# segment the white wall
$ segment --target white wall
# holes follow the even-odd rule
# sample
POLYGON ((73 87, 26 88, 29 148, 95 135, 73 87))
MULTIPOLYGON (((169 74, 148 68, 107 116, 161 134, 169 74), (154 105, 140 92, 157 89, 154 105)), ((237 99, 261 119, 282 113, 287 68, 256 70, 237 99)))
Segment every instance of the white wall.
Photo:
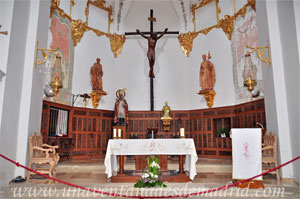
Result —
MULTIPOLYGON (((300 42, 300 9, 300 1, 294 0, 293 1, 294 7, 295 21, 296 27, 296 31, 298 47, 298 57, 300 63, 300 48, 299 50, 300 42)), ((300 181, 300 172, 298 168, 300 167, 299 162, 298 160, 298 163, 295 164, 294 171, 295 178, 296 178, 299 183, 300 181), (296 171, 295 169, 296 167, 296 171)), ((296 142, 300 143, 300 136, 298 136, 298 141, 295 139, 296 142)), ((298 119, 298 126, 300 123, 300 116, 298 119)), ((298 112, 299 114, 300 112, 300 106, 297 107, 299 107, 298 112)), ((300 76, 300 70, 298 76, 299 78, 300 76)), ((295 151, 299 153, 300 150, 298 149, 298 151, 295 151)))
MULTIPOLYGON (((12 14, 12 27, 10 33, 9 52, 8 54, 7 71, 3 104, 1 134, 1 153, 18 162, 24 165, 28 165, 28 138, 34 131, 38 133, 40 129, 43 89, 43 75, 40 71, 40 68, 34 70, 35 49, 36 38, 42 41, 40 43, 45 49, 47 42, 47 36, 50 2, 46 1, 26 0, 14 2, 14 8, 12 14)), ((26 171, 22 168, 16 168, 13 164, 1 159, 0 170, 1 186, 6 184, 15 177, 19 175, 24 176, 26 171)))
MULTIPOLYGON (((266 121, 267 127, 263 127, 266 128, 268 132, 272 132, 276 135, 278 135, 277 115, 276 104, 275 95, 273 75, 273 70, 272 65, 267 65, 269 66, 262 66, 263 72, 264 90, 265 94, 264 101, 265 99, 266 121)), ((267 41, 271 40, 269 38, 269 33, 267 17, 266 2, 264 1, 257 1, 256 8, 257 20, 258 31, 259 39, 259 46, 265 46, 267 42, 267 41)))
MULTIPOLYGON (((27 33, 28 27, 29 7, 30 5, 28 1, 15 1, 14 4, 10 34, 9 51, 7 61, 7 67, 6 74, 4 95, 2 115, 3 115, 1 125, 1 140, 0 148, 1 154, 5 155, 14 160, 16 159, 17 153, 17 141, 19 129, 18 121, 20 117, 20 109, 21 97, 23 78, 25 55, 27 33), (19 34, 21 30, 22 34, 19 34)), ((0 184, 1 186, 5 184, 10 180, 14 178, 15 166, 11 163, 1 158, 0 161, 0 175, 1 179, 0 184)))
MULTIPOLYGON (((299 69, 300 69, 299 60, 299 45, 297 41, 300 35, 297 36, 293 3, 292 1, 278 1, 278 11, 280 31, 282 50, 284 67, 285 85, 286 92, 287 96, 287 103, 290 132, 290 136, 291 150, 292 152, 291 157, 295 157, 299 156, 300 149, 299 144, 300 133, 299 130, 300 125, 299 124, 299 104, 300 100, 299 96, 300 92, 299 69)), ((299 172, 300 165, 300 161, 293 162, 293 169, 295 177, 299 183, 300 181, 300 170, 299 172)))
POLYGON ((7 71, 7 67, 9 48, 9 43, 11 34, 12 16, 13 11, 14 1, 0 1, 0 25, 2 25, 0 31, 8 31, 8 35, 4 35, 0 34, 0 44, 1 48, 0 59, 0 129, 1 127, 1 122, 3 105, 4 95, 4 91, 6 79, 5 75, 7 71))
MULTIPOLYGON (((275 100, 277 113, 278 133, 279 143, 280 163, 286 162, 292 159, 291 141, 292 137, 291 126, 289 125, 289 121, 292 116, 289 112, 289 101, 287 83, 291 80, 287 80, 286 72, 286 67, 287 62, 284 60, 289 57, 284 57, 287 55, 283 52, 286 45, 287 39, 281 29, 286 28, 284 24, 283 24, 286 18, 280 20, 280 15, 278 11, 279 7, 278 1, 267 1, 266 5, 269 33, 271 53, 272 65, 273 72, 275 100)), ((288 165, 282 168, 282 178, 293 178, 293 165, 288 165)), ((289 27, 288 32, 293 27, 289 27)))

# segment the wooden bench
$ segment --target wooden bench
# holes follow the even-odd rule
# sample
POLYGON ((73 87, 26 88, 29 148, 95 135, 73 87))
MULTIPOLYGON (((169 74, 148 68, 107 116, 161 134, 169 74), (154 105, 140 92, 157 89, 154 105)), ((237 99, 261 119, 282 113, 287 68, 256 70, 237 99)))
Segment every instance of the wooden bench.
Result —
MULTIPOLYGON (((53 146, 46 144, 43 143, 43 137, 41 133, 38 136, 34 131, 34 134, 30 137, 29 142, 29 151, 30 155, 29 160, 29 168, 31 168, 36 171, 40 172, 40 173, 49 175, 51 178, 53 174, 54 174, 56 166, 59 160, 59 155, 56 151, 58 148, 58 146, 53 146)), ((27 180, 29 180, 31 175, 36 174, 33 172, 28 171, 27 178, 27 180)))

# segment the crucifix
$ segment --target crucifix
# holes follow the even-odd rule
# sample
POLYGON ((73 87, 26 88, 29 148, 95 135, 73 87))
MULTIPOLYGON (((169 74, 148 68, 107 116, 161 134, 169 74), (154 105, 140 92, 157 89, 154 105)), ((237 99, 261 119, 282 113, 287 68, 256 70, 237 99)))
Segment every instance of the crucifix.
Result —
POLYGON ((150 16, 148 19, 149 22, 150 20, 150 32, 140 32, 137 28, 136 32, 125 32, 125 35, 140 35, 144 38, 148 40, 148 50, 147 55, 149 63, 150 71, 149 69, 150 85, 150 110, 153 111, 154 111, 154 95, 153 82, 153 78, 155 78, 154 71, 153 73, 153 68, 155 60, 155 48, 157 40, 158 40, 165 34, 179 34, 179 32, 177 31, 169 31, 169 33, 167 28, 163 31, 165 32, 154 32, 153 29, 153 22, 156 22, 156 18, 154 17, 153 16, 153 11, 151 8, 150 12, 150 16), (151 36, 146 36, 146 35, 150 35, 151 36))

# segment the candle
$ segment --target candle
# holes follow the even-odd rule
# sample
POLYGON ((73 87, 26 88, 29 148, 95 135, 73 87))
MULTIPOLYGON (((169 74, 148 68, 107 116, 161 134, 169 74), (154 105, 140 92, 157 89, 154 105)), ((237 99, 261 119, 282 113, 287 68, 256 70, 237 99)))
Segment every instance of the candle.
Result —
POLYGON ((117 136, 117 129, 113 129, 113 138, 116 138, 117 136))
POLYGON ((118 129, 118 137, 121 138, 121 129, 118 129))
POLYGON ((180 128, 180 137, 184 137, 184 128, 180 128))

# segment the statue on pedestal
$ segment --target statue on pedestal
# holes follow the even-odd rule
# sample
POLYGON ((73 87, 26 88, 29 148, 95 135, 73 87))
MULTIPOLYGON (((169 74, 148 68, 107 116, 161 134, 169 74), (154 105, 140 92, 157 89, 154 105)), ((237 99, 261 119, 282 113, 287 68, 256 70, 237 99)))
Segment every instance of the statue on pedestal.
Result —
MULTIPOLYGON (((200 85, 202 89, 197 93, 200 95, 204 95, 207 102, 207 106, 210 107, 212 107, 214 103, 214 97, 216 93, 213 89, 216 80, 215 75, 215 71, 213 63, 206 59, 206 54, 204 54, 202 55, 203 61, 200 66, 200 85)), ((210 52, 208 54, 208 59, 211 59, 210 52)))
POLYGON ((102 79, 103 74, 102 65, 100 63, 100 58, 97 58, 95 63, 94 64, 91 68, 90 72, 91 76, 92 90, 95 91, 99 91, 103 90, 103 86, 102 79))
POLYGON ((92 104, 94 108, 97 108, 101 99, 102 95, 106 95, 108 94, 104 91, 103 90, 103 84, 102 79, 103 73, 102 66, 100 63, 100 58, 96 58, 96 63, 94 63, 90 70, 92 87, 92 91, 90 94, 92 100, 92 104))
POLYGON ((165 105, 162 110, 163 112, 163 117, 161 117, 161 119, 163 122, 164 127, 164 131, 169 131, 170 129, 170 124, 171 120, 172 120, 174 119, 170 116, 170 112, 171 110, 169 106, 168 107, 168 103, 166 100, 165 105))
POLYGON ((119 89, 118 91, 117 89, 116 96, 117 98, 115 104, 114 121, 115 124, 120 125, 126 125, 128 122, 128 105, 125 99, 125 94, 126 96, 125 89, 119 89))
MULTIPOLYGON (((214 85, 216 80, 215 79, 215 71, 213 63, 206 59, 206 55, 204 54, 202 55, 203 61, 200 67, 200 85, 202 89, 202 90, 206 91, 211 90, 213 90, 214 85)), ((210 58, 210 54, 208 54, 208 59, 210 58)))

